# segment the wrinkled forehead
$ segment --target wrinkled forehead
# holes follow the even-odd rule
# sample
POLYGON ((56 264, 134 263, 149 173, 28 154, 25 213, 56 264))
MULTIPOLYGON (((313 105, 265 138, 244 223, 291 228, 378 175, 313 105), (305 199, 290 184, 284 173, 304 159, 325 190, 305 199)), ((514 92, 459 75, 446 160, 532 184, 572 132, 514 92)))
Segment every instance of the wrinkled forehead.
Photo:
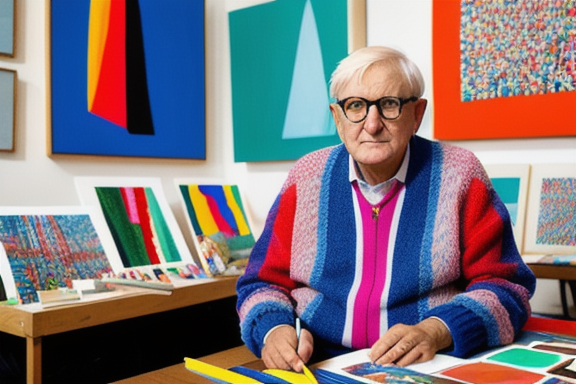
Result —
POLYGON ((369 99, 376 99, 385 96, 395 96, 404 98, 412 96, 409 82, 407 80, 404 73, 401 69, 379 63, 375 63, 362 72, 356 73, 342 89, 337 98, 341 99, 352 96, 357 96, 369 99))

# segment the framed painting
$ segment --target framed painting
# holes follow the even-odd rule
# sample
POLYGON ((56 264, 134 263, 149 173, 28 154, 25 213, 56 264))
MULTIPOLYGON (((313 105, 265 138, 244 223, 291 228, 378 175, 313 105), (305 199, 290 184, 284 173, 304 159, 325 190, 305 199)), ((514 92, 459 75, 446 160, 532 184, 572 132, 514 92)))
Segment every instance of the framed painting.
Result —
POLYGON ((15 37, 15 0, 0 0, 0 56, 14 57, 15 37))
POLYGON ((64 154, 191 159, 205 159, 205 83, 204 0, 76 0, 49 0, 47 8, 47 33, 49 37, 48 118, 48 155, 64 154))
POLYGON ((189 269, 197 270, 197 266, 194 261, 162 189, 160 179, 153 178, 95 177, 76 177, 75 182, 77 191, 82 204, 98 207, 105 218, 117 249, 123 268, 152 271, 158 267, 170 267, 179 268, 185 266, 189 269))
POLYGON ((528 203, 527 220, 524 253, 543 254, 571 254, 576 253, 576 163, 570 164, 532 164, 528 203))
POLYGON ((0 151, 5 151, 9 152, 14 151, 16 99, 17 71, 5 69, 0 69, 0 151))
POLYGON ((330 112, 329 79, 338 62, 350 52, 366 45, 366 0, 277 0, 229 12, 234 143, 234 158, 236 162, 245 162, 293 160, 313 150, 340 143, 330 112))
POLYGON ((241 274, 247 262, 255 242, 254 236, 250 226, 250 221, 245 208, 239 186, 226 184, 219 180, 181 179, 174 179, 182 205, 187 218, 187 223, 204 269, 207 276, 241 274))
POLYGON ((576 26, 574 22, 575 11, 571 2, 544 2, 540 0, 514 1, 468 1, 432 0, 433 34, 433 134, 436 139, 449 140, 489 139, 572 136, 576 135, 576 115, 570 112, 576 103, 576 68, 574 57, 576 26))
POLYGON ((518 250, 521 254, 523 250, 526 211, 528 195, 528 187, 530 172, 530 164, 485 164, 484 166, 490 178, 494 188, 505 205, 510 215, 514 235, 518 250))
POLYGON ((38 302, 38 291, 62 288, 72 288, 72 280, 101 278, 104 274, 117 273, 122 267, 114 242, 104 219, 96 208, 90 207, 72 206, 74 207, 0 207, 0 271, 7 298, 16 298, 23 304, 38 302))

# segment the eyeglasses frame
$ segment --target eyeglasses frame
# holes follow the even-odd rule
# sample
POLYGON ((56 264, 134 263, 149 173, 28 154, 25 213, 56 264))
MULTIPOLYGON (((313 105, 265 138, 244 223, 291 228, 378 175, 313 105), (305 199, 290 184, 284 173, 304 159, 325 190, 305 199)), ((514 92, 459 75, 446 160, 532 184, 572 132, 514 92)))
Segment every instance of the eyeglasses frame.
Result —
POLYGON ((399 118, 402 112, 402 107, 409 102, 413 102, 417 101, 420 97, 414 96, 407 98, 402 98, 394 96, 384 96, 376 100, 371 101, 367 99, 360 97, 352 96, 341 100, 337 100, 336 102, 342 110, 345 116, 350 122, 355 123, 359 123, 365 120, 368 115, 371 106, 375 105, 381 117, 386 120, 395 120, 399 118), (362 119, 354 121, 348 117, 344 108, 345 102, 352 98, 363 100, 367 104, 365 116, 362 119), (399 107, 398 116, 391 118, 385 117, 382 110, 380 103, 384 99, 394 99, 399 101, 399 107))

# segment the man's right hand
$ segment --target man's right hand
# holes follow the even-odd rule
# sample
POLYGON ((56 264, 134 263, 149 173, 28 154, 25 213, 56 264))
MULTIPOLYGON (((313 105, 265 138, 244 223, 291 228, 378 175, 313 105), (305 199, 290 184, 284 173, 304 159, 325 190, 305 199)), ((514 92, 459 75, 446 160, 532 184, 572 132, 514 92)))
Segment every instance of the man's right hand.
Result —
POLYGON ((274 369, 292 370, 300 373, 304 364, 308 362, 313 352, 313 338, 310 332, 304 329, 301 330, 300 341, 298 342, 295 329, 289 325, 285 325, 275 329, 267 336, 265 344, 262 350, 262 359, 268 369, 274 369), (298 345, 298 351, 295 350, 298 345))

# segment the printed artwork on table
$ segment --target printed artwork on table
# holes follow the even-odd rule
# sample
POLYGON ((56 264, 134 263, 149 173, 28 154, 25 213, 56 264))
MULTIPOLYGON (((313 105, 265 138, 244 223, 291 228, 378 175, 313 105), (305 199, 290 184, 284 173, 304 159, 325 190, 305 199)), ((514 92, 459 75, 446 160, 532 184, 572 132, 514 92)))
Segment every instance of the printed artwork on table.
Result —
POLYGON ((534 384, 545 378, 545 374, 525 370, 509 366, 480 361, 461 365, 451 368, 441 372, 442 375, 466 382, 472 382, 478 384, 507 383, 524 384, 534 384))
POLYGON ((557 354, 544 352, 526 348, 518 347, 516 348, 510 348, 494 354, 488 357, 487 360, 521 367, 527 369, 538 369, 550 367, 562 361, 563 359, 561 355, 557 354))
POLYGON ((546 343, 533 343, 532 348, 540 350, 550 351, 564 354, 569 355, 576 356, 576 343, 558 342, 550 342, 546 343))
POLYGON ((537 164, 532 167, 526 237, 526 243, 525 252, 530 253, 569 254, 576 253, 576 164, 537 164))
POLYGON ((233 274, 239 274, 243 271, 255 241, 244 206, 238 185, 228 185, 220 183, 206 183, 190 180, 177 179, 175 182, 179 190, 181 201, 187 215, 189 227, 198 249, 200 258, 206 273, 210 275, 233 274))
POLYGON ((105 218, 113 237, 124 268, 154 265, 167 265, 184 262, 194 264, 192 257, 173 214, 164 195, 159 178, 120 178, 76 177, 75 182, 82 204, 99 207, 105 218))
POLYGON ((17 298, 21 304, 39 302, 37 291, 61 288, 72 288, 72 280, 101 278, 105 274, 113 273, 113 261, 116 256, 114 245, 105 223, 102 219, 97 219, 97 212, 90 207, 24 207, 0 207, 0 273, 8 298, 17 298))
POLYGON ((353 375, 379 383, 419 383, 442 384, 456 384, 459 382, 449 379, 436 377, 426 374, 414 371, 410 369, 402 367, 390 365, 385 366, 367 362, 350 366, 342 369, 346 372, 353 375))
POLYGON ((547 384, 573 382, 569 379, 576 378, 576 373, 573 369, 574 353, 574 343, 564 342, 543 342, 537 341, 526 345, 511 345, 497 350, 488 354, 479 361, 471 361, 443 372, 444 375, 466 381, 471 381, 475 383, 493 383, 508 382, 529 384, 538 382, 547 384), (506 378, 511 381, 501 381, 506 378), (552 378, 551 374, 556 375, 552 378))
POLYGON ((436 139, 450 140, 539 137, 576 135, 576 116, 567 112, 576 101, 576 8, 573 1, 548 1, 536 0, 514 1, 473 1, 467 0, 455 1, 433 0, 433 56, 432 60, 434 89, 434 135, 436 139))

